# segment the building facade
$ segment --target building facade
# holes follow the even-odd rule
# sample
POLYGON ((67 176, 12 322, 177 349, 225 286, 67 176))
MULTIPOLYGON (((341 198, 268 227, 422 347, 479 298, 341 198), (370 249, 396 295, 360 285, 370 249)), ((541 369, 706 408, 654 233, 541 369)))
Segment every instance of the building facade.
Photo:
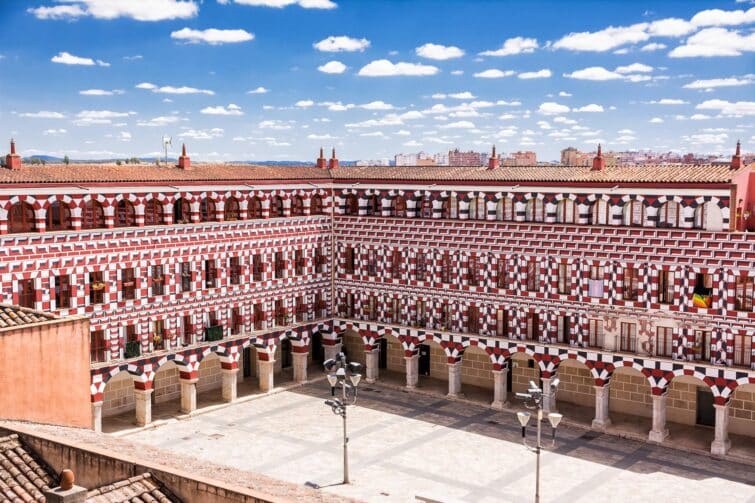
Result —
MULTIPOLYGON (((563 383, 557 400, 595 408, 594 428, 606 428, 612 412, 648 417, 650 441, 663 442, 672 423, 713 425, 712 452, 721 455, 729 449, 728 432, 755 436, 755 235, 739 231, 738 209, 753 204, 753 174, 736 155, 730 165, 607 167, 599 151, 591 167, 527 166, 407 167, 338 167, 337 159, 318 159, 315 167, 274 168, 225 165, 191 165, 185 154, 176 166, 15 166, 0 173, 0 230, 6 256, 1 269, 5 301, 63 314, 85 314, 91 318, 93 423, 97 428, 104 416, 134 409, 138 424, 150 422, 151 395, 180 399, 185 412, 195 409, 197 389, 222 388, 223 397, 233 401, 238 380, 254 375, 267 391, 284 361, 293 360, 295 380, 306 380, 306 364, 345 348, 351 358, 365 362, 367 380, 378 379, 380 367, 405 373, 409 390, 428 377, 446 380, 451 397, 470 385, 490 389, 493 407, 504 407, 509 392, 523 390, 530 379, 540 379, 547 391, 556 375, 563 383)), ((546 409, 555 410, 556 398, 547 395, 546 409)))

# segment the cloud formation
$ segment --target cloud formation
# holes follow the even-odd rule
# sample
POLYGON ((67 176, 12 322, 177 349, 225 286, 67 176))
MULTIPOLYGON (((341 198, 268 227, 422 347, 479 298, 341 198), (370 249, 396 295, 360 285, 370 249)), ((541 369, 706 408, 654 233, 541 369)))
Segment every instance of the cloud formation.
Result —
POLYGON ((374 77, 401 76, 426 76, 438 74, 439 70, 436 66, 403 62, 393 63, 386 59, 380 59, 371 62, 361 68, 358 73, 359 76, 374 77))
POLYGON ((324 52, 364 52, 370 45, 370 41, 364 38, 358 39, 345 36, 330 36, 312 45, 317 50, 324 52))
POLYGON ((182 29, 171 33, 171 38, 189 43, 206 43, 212 45, 217 45, 229 43, 238 43, 254 40, 254 34, 242 29, 217 29, 213 28, 202 30, 198 30, 187 28, 182 29))

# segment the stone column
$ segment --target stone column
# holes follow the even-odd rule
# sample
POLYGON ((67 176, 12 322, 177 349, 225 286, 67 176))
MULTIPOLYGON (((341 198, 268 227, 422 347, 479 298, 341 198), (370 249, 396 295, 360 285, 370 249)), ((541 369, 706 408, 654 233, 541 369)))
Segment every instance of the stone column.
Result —
POLYGON ((453 398, 458 397, 461 392, 461 361, 456 363, 448 363, 448 397, 453 398))
POLYGON ((97 402, 92 402, 92 429, 97 433, 102 433, 102 411, 103 401, 97 402))
POLYGON ((134 392, 135 402, 136 424, 140 426, 146 426, 152 422, 152 418, 151 395, 153 391, 152 389, 143 390, 139 389, 135 389, 134 392))
POLYGON ((190 413, 196 410, 197 406, 196 389, 197 378, 192 379, 179 379, 181 391, 181 405, 180 409, 182 413, 190 413))
POLYGON ((259 373, 258 377, 260 390, 265 393, 271 391, 274 387, 274 368, 275 360, 259 360, 258 365, 259 363, 258 369, 259 373))
POLYGON ((711 444, 711 454, 715 456, 722 456, 726 455, 731 445, 731 442, 728 436, 729 414, 729 403, 722 405, 714 404, 715 412, 715 434, 713 442, 711 444))
POLYGON ((493 370, 494 386, 494 399, 491 405, 492 408, 500 410, 507 404, 507 388, 508 372, 507 368, 502 370, 493 370))
POLYGON ((660 395, 652 395, 653 404, 652 405, 652 428, 647 439, 651 442, 661 443, 670 434, 666 426, 666 403, 667 393, 660 395))
POLYGON ((325 360, 331 359, 335 359, 337 355, 341 352, 342 347, 342 343, 338 343, 333 345, 323 345, 324 355, 325 360))
POLYGON ((293 375, 295 383, 305 383, 307 379, 308 352, 302 353, 292 352, 293 362, 293 375))
POLYGON ((379 376, 379 349, 376 348, 370 351, 365 351, 366 366, 366 370, 365 381, 368 383, 375 383, 379 376))
POLYGON ((611 423, 609 415, 609 402, 610 388, 608 383, 603 386, 594 386, 595 392, 595 416, 592 422, 592 429, 600 431, 604 431, 611 423))
POLYGON ((406 365, 406 388, 410 390, 417 388, 419 377, 418 368, 419 354, 414 355, 409 357, 405 357, 406 365))
POLYGON ((556 399, 556 395, 551 387, 551 383, 553 378, 541 378, 542 383, 543 397, 543 414, 553 413, 557 413, 556 399))
POLYGON ((239 371, 238 367, 233 369, 221 369, 222 377, 222 397, 224 401, 229 402, 235 401, 237 397, 237 387, 239 371))

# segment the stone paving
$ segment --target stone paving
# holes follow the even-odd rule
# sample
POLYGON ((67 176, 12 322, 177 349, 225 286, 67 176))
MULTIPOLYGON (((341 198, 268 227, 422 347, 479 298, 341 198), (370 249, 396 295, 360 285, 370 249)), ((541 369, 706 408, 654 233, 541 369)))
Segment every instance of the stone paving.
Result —
MULTIPOLYGON (((521 430, 514 414, 425 395, 413 394, 378 385, 363 385, 357 406, 349 409, 351 485, 341 485, 342 475, 341 419, 322 403, 329 395, 329 389, 323 381, 180 420, 170 420, 158 427, 127 434, 129 440, 297 483, 320 486, 321 490, 367 501, 493 502, 533 500, 535 456, 521 445, 521 430)), ((754 467, 564 426, 560 428, 555 446, 541 454, 542 501, 622 501, 709 502, 725 497, 728 502, 755 503, 755 471, 754 467)))

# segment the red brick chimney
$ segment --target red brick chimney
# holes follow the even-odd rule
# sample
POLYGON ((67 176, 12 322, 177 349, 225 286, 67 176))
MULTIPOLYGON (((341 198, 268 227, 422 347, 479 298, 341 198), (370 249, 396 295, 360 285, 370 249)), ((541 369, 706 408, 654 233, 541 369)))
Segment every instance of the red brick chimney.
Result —
POLYGON ((22 160, 21 156, 16 153, 15 143, 14 139, 11 139, 10 144, 10 153, 6 157, 6 169, 20 169, 22 165, 22 160))
POLYGON ((182 153, 178 160, 178 166, 180 169, 189 170, 191 169, 191 163, 190 158, 191 157, 187 156, 185 143, 182 146, 182 153))
POLYGON ((603 170, 605 167, 605 160, 602 155, 601 145, 599 143, 596 156, 593 159, 592 166, 592 170, 603 170))
POLYGON ((321 146, 320 151, 320 153, 319 157, 316 161, 316 164, 317 168, 326 169, 327 167, 327 162, 324 156, 323 148, 321 146))
POLYGON ((492 147, 492 152, 490 157, 488 161, 488 169, 495 169, 499 167, 499 160, 496 153, 496 148, 494 144, 492 147))
POLYGON ((339 165, 339 161, 336 157, 336 152, 334 147, 332 150, 332 156, 330 160, 329 159, 328 167, 331 169, 337 169, 339 165))
POLYGON ((730 168, 732 170, 736 170, 742 168, 742 162, 740 148, 741 148, 739 139, 736 146, 736 151, 732 158, 730 168))

